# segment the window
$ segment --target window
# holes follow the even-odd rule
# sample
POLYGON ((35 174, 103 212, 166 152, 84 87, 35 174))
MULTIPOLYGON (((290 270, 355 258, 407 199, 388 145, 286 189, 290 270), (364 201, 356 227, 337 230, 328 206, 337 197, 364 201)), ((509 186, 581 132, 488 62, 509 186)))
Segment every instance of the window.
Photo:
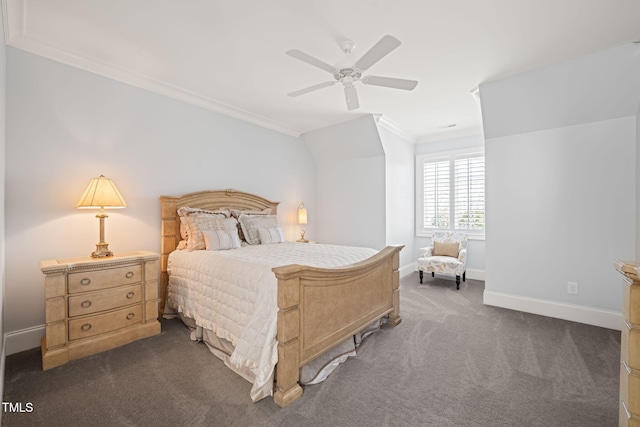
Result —
POLYGON ((417 220, 416 229, 417 235, 430 235, 433 230, 454 230, 465 231, 471 236, 483 236, 485 227, 485 180, 484 153, 478 149, 443 153, 438 153, 416 156, 416 216, 417 220))

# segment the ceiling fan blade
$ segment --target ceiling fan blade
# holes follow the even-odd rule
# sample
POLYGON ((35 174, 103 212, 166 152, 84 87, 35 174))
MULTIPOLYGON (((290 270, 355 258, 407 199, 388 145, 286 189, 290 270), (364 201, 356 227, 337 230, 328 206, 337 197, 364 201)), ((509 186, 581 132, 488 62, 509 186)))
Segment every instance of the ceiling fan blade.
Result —
POLYGON ((289 93, 288 96, 295 97, 326 87, 330 86, 336 83, 338 81, 329 81, 318 84, 296 91, 289 93))
POLYGON ((352 86, 345 86, 344 91, 345 91, 345 95, 347 106, 349 111, 360 108, 359 107, 359 103, 356 88, 352 86))
POLYGON ((309 64, 317 67, 329 72, 333 74, 336 70, 336 68, 303 52, 298 50, 294 49, 286 52, 286 54, 309 64))
POLYGON ((386 34, 382 39, 375 44, 367 53, 354 64, 355 67, 363 71, 366 70, 400 45, 400 41, 394 37, 386 34))
POLYGON ((394 78, 377 76, 366 76, 362 78, 363 84, 380 86, 406 90, 413 90, 418 83, 418 81, 412 80, 394 78))

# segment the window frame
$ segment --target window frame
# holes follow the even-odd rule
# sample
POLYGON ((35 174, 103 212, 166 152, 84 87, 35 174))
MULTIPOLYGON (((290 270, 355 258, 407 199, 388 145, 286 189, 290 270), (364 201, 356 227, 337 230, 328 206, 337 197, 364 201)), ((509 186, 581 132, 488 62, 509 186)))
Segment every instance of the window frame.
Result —
POLYGON ((432 237, 434 231, 446 230, 463 232, 467 235, 468 239, 485 240, 486 220, 486 184, 485 187, 485 227, 481 230, 455 229, 455 190, 455 181, 454 177, 455 173, 455 161, 458 159, 474 157, 481 157, 485 158, 485 184, 486 182, 486 160, 484 151, 484 147, 473 147, 463 149, 447 151, 441 151, 416 155, 415 180, 416 193, 415 202, 416 213, 415 230, 417 237, 432 237), (450 178, 449 187, 449 228, 423 227, 424 213, 424 167, 425 163, 432 163, 438 161, 448 161, 450 178))

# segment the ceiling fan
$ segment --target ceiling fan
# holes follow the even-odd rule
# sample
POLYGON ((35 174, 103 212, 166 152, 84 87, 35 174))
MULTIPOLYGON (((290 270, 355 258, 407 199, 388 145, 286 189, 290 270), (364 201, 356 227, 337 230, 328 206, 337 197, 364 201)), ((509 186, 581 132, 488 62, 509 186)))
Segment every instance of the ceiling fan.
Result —
MULTIPOLYGON (((287 51, 286 54, 309 64, 327 71, 333 75, 334 80, 321 83, 289 93, 288 96, 295 97, 341 82, 344 87, 345 96, 348 110, 353 110, 359 108, 359 101, 354 83, 359 81, 365 84, 407 90, 413 90, 418 82, 413 80, 367 75, 363 77, 363 72, 367 70, 381 59, 399 46, 401 42, 393 36, 385 35, 352 66, 348 67, 337 68, 296 49, 287 51)), ((341 43, 344 53, 350 53, 356 45, 351 41, 345 41, 341 43)))

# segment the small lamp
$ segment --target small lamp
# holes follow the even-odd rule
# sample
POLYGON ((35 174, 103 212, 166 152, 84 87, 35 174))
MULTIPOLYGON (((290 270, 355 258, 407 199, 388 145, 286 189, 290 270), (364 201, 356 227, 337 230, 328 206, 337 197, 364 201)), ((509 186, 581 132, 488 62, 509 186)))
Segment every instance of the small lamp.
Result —
POLYGON ((104 240, 104 219, 109 216, 104 212, 104 208, 123 208, 128 206, 114 184, 111 180, 101 175, 100 177, 92 179, 84 193, 75 208, 84 209, 95 209, 99 208, 100 212, 96 216, 100 222, 100 241, 96 246, 96 251, 90 255, 94 258, 108 257, 114 255, 108 248, 108 244, 104 240))
MULTIPOLYGON (((305 208, 303 203, 301 203, 297 210, 297 220, 298 224, 302 225, 306 225, 307 223, 307 209, 305 208)), ((300 228, 301 238, 296 242, 308 243, 308 241, 304 237, 306 229, 303 227, 300 228)))

